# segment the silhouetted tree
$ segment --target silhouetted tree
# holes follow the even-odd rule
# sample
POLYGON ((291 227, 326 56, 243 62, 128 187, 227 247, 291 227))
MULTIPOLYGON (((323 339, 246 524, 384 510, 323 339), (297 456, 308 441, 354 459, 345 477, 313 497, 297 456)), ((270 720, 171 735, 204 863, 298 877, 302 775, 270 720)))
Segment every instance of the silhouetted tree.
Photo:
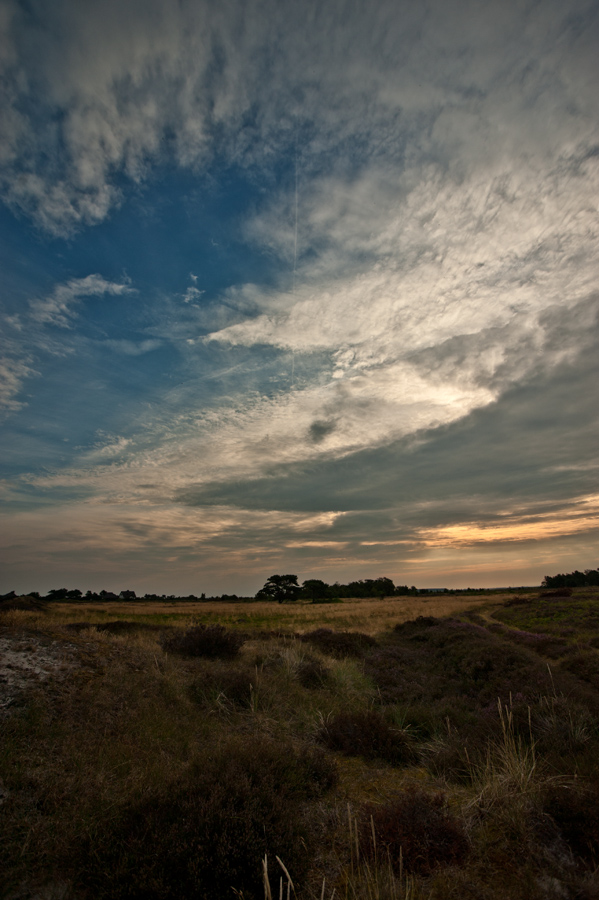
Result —
POLYGON ((280 603, 298 600, 301 589, 298 583, 297 575, 286 574, 288 575, 274 575, 269 577, 261 590, 256 595, 256 599, 276 601, 280 603))

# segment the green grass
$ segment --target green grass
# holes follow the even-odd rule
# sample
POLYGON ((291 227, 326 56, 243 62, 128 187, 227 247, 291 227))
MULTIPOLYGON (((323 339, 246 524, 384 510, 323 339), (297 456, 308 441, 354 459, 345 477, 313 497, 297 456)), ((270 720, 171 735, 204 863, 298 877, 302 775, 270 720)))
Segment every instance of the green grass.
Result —
POLYGON ((495 618, 511 627, 531 632, 539 632, 559 636, 570 642, 577 642, 599 637, 599 588, 583 588, 576 590, 572 597, 544 597, 542 594, 523 603, 505 608, 495 614, 495 618))

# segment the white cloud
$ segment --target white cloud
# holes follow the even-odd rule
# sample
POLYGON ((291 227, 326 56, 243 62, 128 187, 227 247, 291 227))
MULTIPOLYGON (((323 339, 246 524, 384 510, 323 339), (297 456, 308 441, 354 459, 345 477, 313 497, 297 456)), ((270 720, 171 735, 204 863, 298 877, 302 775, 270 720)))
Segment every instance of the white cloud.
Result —
POLYGON ((6 411, 17 411, 23 406, 23 402, 15 399, 20 391, 23 381, 32 375, 37 374, 24 359, 12 358, 5 356, 0 362, 0 409, 6 411))
POLYGON ((306 0, 284 10, 276 0, 260 0, 249 7, 238 0, 223 0, 218 9, 205 2, 174 5, 167 0, 125 4, 104 0, 88 5, 58 0, 26 16, 17 6, 7 3, 5 49, 6 99, 5 192, 10 201, 33 216, 45 228, 58 234, 101 221, 122 197, 116 178, 123 173, 138 184, 148 178, 154 164, 170 157, 183 167, 202 167, 217 149, 220 159, 269 165, 281 148, 288 149, 300 134, 305 175, 348 160, 387 159, 409 170, 415 158, 468 161, 530 154, 554 156, 566 133, 573 149, 596 123, 596 98, 591 20, 579 36, 570 22, 590 16, 583 0, 567 6, 553 1, 531 10, 515 0, 498 10, 436 0, 417 5, 380 0, 374 4, 322 3, 306 0))
MULTIPOLYGON (((4 316, 5 325, 14 332, 11 338, 4 336, 0 348, 0 408, 6 412, 17 411, 25 404, 16 399, 26 379, 41 374, 34 366, 35 353, 41 351, 62 355, 71 351, 64 343, 59 344, 47 336, 45 329, 50 325, 68 328, 75 315, 75 308, 85 297, 122 296, 134 290, 127 284, 111 282, 96 273, 83 278, 72 279, 65 283, 56 285, 50 296, 31 300, 28 307, 20 315, 4 316)), ((149 340, 138 344, 128 341, 114 342, 118 351, 131 355, 138 355, 159 346, 161 341, 149 340)))
MULTIPOLYGON (((205 340, 246 347, 268 344, 295 354, 328 353, 332 367, 319 373, 329 384, 289 399, 290 418, 305 428, 304 409, 317 421, 334 423, 320 449, 342 453, 367 441, 373 446, 403 434, 445 423, 495 399, 501 391, 541 365, 551 368, 580 351, 580 343, 550 341, 543 319, 546 309, 573 309, 593 290, 597 274, 594 249, 599 230, 597 207, 588 199, 599 194, 599 166, 592 160, 581 177, 566 166, 542 170, 521 162, 510 171, 488 165, 465 175, 459 183, 432 165, 402 176, 374 167, 352 181, 327 178, 312 185, 300 208, 305 246, 323 248, 319 257, 306 260, 299 270, 299 285, 294 292, 261 292, 251 284, 238 291, 240 299, 250 299, 261 313, 208 335, 205 340)), ((259 241, 288 252, 287 210, 278 202, 248 226, 259 241)), ((279 421, 279 400, 271 404, 273 421, 279 421)))
POLYGON ((69 319, 73 314, 73 308, 82 298, 95 296, 114 295, 120 296, 129 293, 133 290, 128 284, 118 283, 108 281, 98 274, 93 274, 83 278, 73 279, 64 284, 57 285, 51 295, 43 299, 38 299, 30 301, 30 317, 32 321, 42 325, 51 324, 69 328, 69 319))
MULTIPOLYGON (((198 300, 205 292, 201 290, 194 286, 187 287, 187 289, 183 297, 184 303, 191 303, 198 300)), ((195 280, 197 280, 197 276, 194 276, 195 280)))
POLYGON ((162 341, 155 339, 148 339, 136 342, 124 339, 110 339, 103 342, 103 345, 107 346, 116 352, 128 356, 139 356, 157 349, 162 346, 162 341))
POLYGON ((86 460, 105 459, 109 459, 121 456, 126 449, 132 444, 131 440, 120 435, 115 437, 107 438, 105 442, 101 442, 92 450, 85 454, 86 460))

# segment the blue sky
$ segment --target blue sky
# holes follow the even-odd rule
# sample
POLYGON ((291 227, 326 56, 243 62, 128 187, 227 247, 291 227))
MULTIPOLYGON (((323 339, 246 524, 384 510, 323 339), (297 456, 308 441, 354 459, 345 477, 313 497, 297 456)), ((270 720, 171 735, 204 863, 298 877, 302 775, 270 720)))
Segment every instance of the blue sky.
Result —
POLYGON ((254 592, 273 571, 336 580, 383 575, 418 586, 475 586, 538 583, 545 573, 597 566, 597 357, 599 190, 599 4, 543 2, 245 2, 1 0, 0 63, 4 109, 0 150, 2 491, 0 591, 69 587, 175 593, 254 592))

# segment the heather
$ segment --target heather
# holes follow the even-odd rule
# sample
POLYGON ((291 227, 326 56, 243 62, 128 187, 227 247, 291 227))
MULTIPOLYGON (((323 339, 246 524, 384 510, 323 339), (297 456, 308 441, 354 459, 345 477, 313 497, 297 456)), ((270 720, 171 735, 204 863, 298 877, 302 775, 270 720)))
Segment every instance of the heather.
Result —
POLYGON ((547 596, 547 592, 432 599, 345 600, 331 607, 300 600, 293 604, 231 604, 205 609, 202 620, 187 608, 145 605, 135 608, 25 603, 0 615, 0 638, 12 662, 4 687, 8 700, 1 708, 0 792, 2 896, 13 900, 113 898, 256 898, 292 894, 299 899, 430 900, 466 896, 495 900, 596 897, 598 892, 599 832, 599 595, 594 588, 574 588, 568 596, 547 596), (38 675, 18 682, 19 664, 35 665, 38 675))

